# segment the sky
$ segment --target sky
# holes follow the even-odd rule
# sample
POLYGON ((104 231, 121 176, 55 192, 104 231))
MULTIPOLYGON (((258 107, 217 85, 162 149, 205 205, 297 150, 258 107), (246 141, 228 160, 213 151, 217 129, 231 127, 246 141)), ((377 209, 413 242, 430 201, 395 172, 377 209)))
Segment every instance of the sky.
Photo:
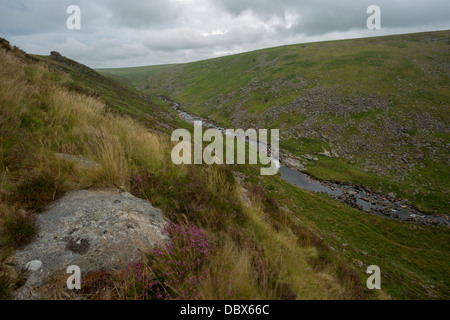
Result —
POLYGON ((229 0, 20 0, 0 0, 0 36, 29 53, 48 55, 50 51, 58 51, 63 55, 94 68, 123 67, 189 62, 259 49, 283 45, 330 40, 346 39, 450 29, 450 0, 229 0), (368 30, 366 21, 370 16, 366 9, 371 5, 378 5, 381 10, 381 30, 368 30), (81 10, 81 30, 68 30, 66 22, 71 15, 66 12, 69 5, 77 5, 81 10))

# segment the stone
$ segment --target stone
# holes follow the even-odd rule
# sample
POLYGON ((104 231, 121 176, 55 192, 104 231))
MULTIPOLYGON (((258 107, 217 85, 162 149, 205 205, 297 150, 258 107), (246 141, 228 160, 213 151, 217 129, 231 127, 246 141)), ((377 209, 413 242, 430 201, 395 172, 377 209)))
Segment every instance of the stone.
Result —
POLYGON ((396 194, 394 193, 389 193, 388 196, 389 198, 394 199, 396 198, 396 194))
POLYGON ((321 153, 318 154, 328 157, 330 157, 331 159, 332 155, 331 152, 330 152, 323 148, 324 151, 321 153))
POLYGON ((126 267, 127 263, 143 260, 146 252, 157 246, 162 246, 168 239, 164 232, 164 227, 167 222, 160 210, 153 207, 149 202, 135 197, 128 193, 117 190, 91 191, 80 190, 70 192, 51 206, 49 210, 37 216, 38 235, 32 243, 15 252, 13 259, 17 269, 24 269, 37 272, 28 272, 26 285, 18 289, 15 295, 16 299, 40 299, 36 295, 37 289, 47 283, 48 279, 58 274, 65 273, 68 267, 74 265, 79 266, 83 273, 100 270, 109 271, 119 270, 126 267))
POLYGON ((63 57, 62 56, 59 52, 53 51, 50 52, 50 53, 52 57, 59 59, 63 57))
POLYGON ((303 164, 302 164, 300 160, 299 160, 295 158, 287 157, 283 159, 283 164, 288 167, 302 171, 307 169, 306 168, 303 164))
POLYGON ((339 158, 339 154, 334 150, 332 150, 331 153, 333 157, 338 158, 339 158))
POLYGON ((28 271, 33 272, 40 270, 42 266, 42 262, 38 260, 34 260, 29 262, 25 265, 25 269, 28 271))

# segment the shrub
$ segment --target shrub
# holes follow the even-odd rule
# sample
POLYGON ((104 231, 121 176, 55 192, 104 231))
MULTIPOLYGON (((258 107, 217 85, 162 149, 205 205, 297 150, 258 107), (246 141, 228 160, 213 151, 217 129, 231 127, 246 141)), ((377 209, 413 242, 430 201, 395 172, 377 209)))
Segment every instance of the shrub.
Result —
POLYGON ((151 253, 147 263, 141 262, 129 264, 127 268, 122 272, 123 279, 128 286, 125 298, 171 300, 192 299, 198 298, 198 288, 209 276, 209 269, 205 266, 208 266, 212 256, 214 249, 204 231, 192 225, 185 227, 173 223, 169 223, 165 228, 165 233, 169 236, 169 240, 164 249, 156 248, 151 253))
POLYGON ((11 282, 9 278, 5 275, 4 274, 0 274, 0 300, 7 300, 11 299, 11 282))
POLYGON ((111 293, 114 287, 113 277, 109 272, 103 271, 93 271, 83 274, 81 293, 88 296, 91 300, 102 300, 111 299, 111 293))
POLYGON ((62 188, 62 184, 53 173, 48 172, 44 172, 38 175, 27 178, 17 186, 15 200, 25 206, 28 210, 40 212, 50 203, 61 196, 63 192, 62 188))
POLYGON ((229 223, 230 218, 239 223, 244 223, 246 219, 239 200, 233 189, 227 187, 233 184, 227 183, 230 178, 228 171, 220 167, 210 168, 205 168, 189 167, 184 176, 171 176, 168 174, 157 175, 148 171, 144 171, 131 175, 131 193, 138 197, 148 199, 154 206, 158 206, 173 220, 177 220, 181 215, 185 215, 192 223, 206 228, 211 231, 215 231, 224 230, 229 223))
POLYGON ((35 220, 34 216, 26 214, 15 213, 4 217, 2 223, 2 237, 4 242, 8 245, 21 246, 29 243, 36 235, 38 231, 35 220))

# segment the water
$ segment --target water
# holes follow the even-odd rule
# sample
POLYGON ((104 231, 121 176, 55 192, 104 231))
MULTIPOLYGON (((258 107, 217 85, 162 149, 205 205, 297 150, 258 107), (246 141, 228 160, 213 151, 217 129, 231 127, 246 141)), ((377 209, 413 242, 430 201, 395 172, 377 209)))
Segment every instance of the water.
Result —
POLYGON ((281 166, 280 169, 281 178, 290 183, 299 187, 313 192, 324 193, 328 194, 334 197, 338 197, 342 196, 343 192, 341 189, 334 189, 330 187, 326 186, 322 184, 318 181, 312 179, 307 175, 296 170, 288 168, 284 166, 281 166))
POLYGON ((359 187, 342 184, 318 181, 303 173, 293 169, 281 165, 280 173, 283 180, 298 187, 317 193, 325 193, 333 198, 363 211, 380 216, 394 219, 400 221, 407 221, 424 224, 435 225, 441 225, 450 226, 450 222, 441 217, 422 213, 412 207, 406 202, 402 201, 390 200, 384 196, 379 194, 371 193, 359 187))
POLYGON ((353 190, 352 186, 348 185, 331 184, 331 186, 329 185, 313 179, 309 176, 296 170, 282 166, 280 168, 280 172, 282 179, 294 185, 307 190, 314 192, 327 194, 336 199, 338 199, 344 195, 344 189, 346 192, 350 191, 353 195, 356 201, 356 205, 364 210, 382 210, 384 207, 365 200, 363 200, 369 198, 369 196, 366 192, 362 191, 353 190))

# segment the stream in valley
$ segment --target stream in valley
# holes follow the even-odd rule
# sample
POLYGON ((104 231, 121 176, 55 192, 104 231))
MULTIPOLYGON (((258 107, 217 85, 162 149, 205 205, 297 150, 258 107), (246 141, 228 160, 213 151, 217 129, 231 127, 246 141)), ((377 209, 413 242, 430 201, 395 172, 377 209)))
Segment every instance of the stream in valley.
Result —
MULTIPOLYGON (((441 216, 426 214, 420 212, 409 204, 407 200, 399 200, 392 196, 387 196, 376 193, 367 188, 357 185, 344 184, 332 182, 324 182, 314 179, 309 175, 296 169, 286 166, 286 159, 281 159, 279 171, 282 179, 291 184, 309 191, 319 193, 324 193, 341 202, 370 214, 375 214, 384 217, 402 221, 434 226, 445 226, 450 227, 450 219, 446 216, 441 216)), ((165 101, 170 104, 175 111, 187 122, 192 124, 196 121, 202 121, 204 127, 216 129, 226 135, 226 129, 218 125, 209 119, 205 119, 182 110, 180 104, 164 96, 159 96, 165 101)), ((246 139, 247 142, 255 144, 244 137, 236 136, 237 139, 246 139)))

